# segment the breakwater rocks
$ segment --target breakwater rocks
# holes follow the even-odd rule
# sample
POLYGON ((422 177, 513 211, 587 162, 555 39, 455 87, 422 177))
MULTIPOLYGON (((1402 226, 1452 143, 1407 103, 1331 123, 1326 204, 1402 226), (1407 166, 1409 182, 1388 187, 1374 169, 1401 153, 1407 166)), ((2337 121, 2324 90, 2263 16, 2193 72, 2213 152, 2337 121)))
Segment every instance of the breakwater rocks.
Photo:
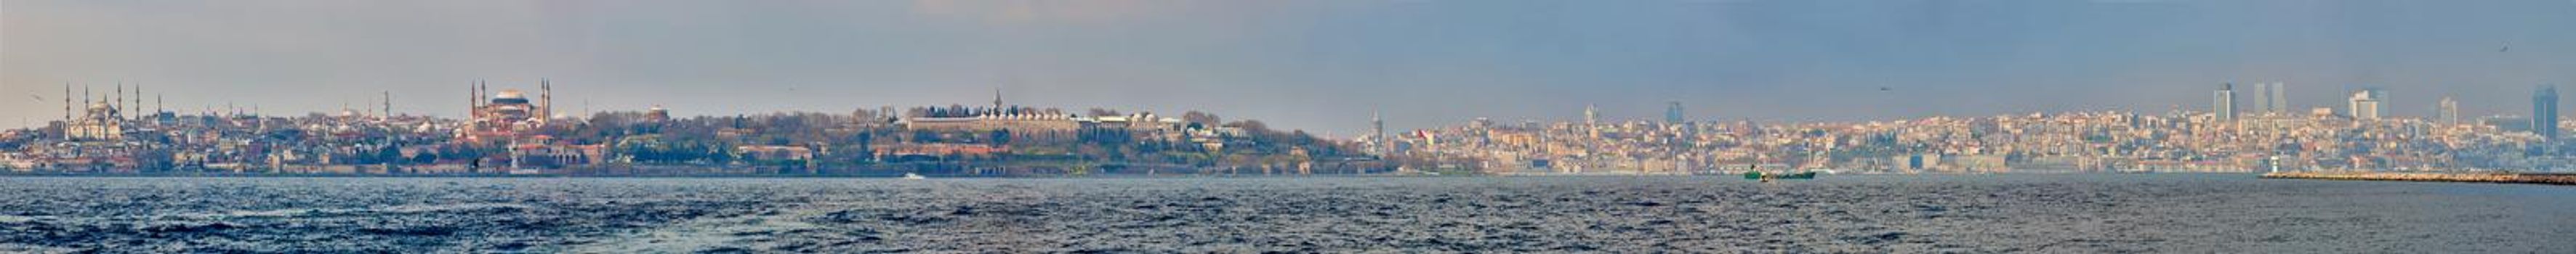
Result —
POLYGON ((2290 179, 2355 180, 2448 182, 2512 183, 2531 184, 2576 185, 2576 174, 2516 173, 2493 172, 2471 173, 2420 173, 2398 172, 2277 172, 2262 174, 2261 178, 2290 179))
POLYGON ((1853 176, 1763 184, 1734 177, 995 179, 843 179, 341 178, 0 178, 0 252, 65 253, 1363 253, 1504 253, 1531 252, 1617 253, 1918 253, 1933 252, 2136 253, 2543 253, 2564 251, 2563 239, 2575 238, 2576 188, 2516 188, 2522 185, 2401 185, 2324 181, 2261 181, 2247 175, 1992 175, 1984 176, 1853 176))

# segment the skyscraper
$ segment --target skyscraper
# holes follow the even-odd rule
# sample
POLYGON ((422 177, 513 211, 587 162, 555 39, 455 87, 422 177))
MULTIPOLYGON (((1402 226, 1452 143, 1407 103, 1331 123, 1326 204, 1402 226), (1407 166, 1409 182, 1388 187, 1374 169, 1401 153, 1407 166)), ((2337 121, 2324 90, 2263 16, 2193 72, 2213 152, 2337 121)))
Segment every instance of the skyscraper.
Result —
POLYGON ((2272 91, 2269 83, 2263 83, 2259 82, 2254 84, 2253 91, 2254 95, 2251 106, 2253 107, 2249 112, 2259 115, 2270 113, 2275 110, 2271 96, 2272 91))
POLYGON ((1674 125, 1682 124, 1685 120, 1683 108, 1680 102, 1676 101, 1673 102, 1669 102, 1668 108, 1666 114, 1666 123, 1674 125))
POLYGON ((2374 89, 2363 89, 2355 92, 2349 99, 2349 112, 2351 117, 2356 120, 2374 120, 2379 119, 2381 113, 2380 109, 2380 105, 2383 95, 2374 89))
POLYGON ((2270 86, 2268 97, 2269 97, 2269 109, 2265 110, 2275 113, 2288 113, 2293 107, 2286 98, 2286 84, 2282 82, 2273 82, 2270 86))
POLYGON ((2437 104, 2436 114, 2438 119, 2445 125, 2455 125, 2459 124, 2458 102, 2453 98, 2445 95, 2437 104))
POLYGON ((2233 82, 2222 84, 2222 89, 2216 91, 2214 95, 2213 111, 2217 116, 2218 120, 2223 121, 2234 121, 2237 115, 2236 98, 2233 88, 2233 82))
POLYGON ((2535 92, 2533 96, 2533 113, 2531 125, 2531 130, 2548 140, 2556 140, 2560 134, 2558 126, 2558 104, 2559 98, 2554 85, 2542 85, 2535 92))

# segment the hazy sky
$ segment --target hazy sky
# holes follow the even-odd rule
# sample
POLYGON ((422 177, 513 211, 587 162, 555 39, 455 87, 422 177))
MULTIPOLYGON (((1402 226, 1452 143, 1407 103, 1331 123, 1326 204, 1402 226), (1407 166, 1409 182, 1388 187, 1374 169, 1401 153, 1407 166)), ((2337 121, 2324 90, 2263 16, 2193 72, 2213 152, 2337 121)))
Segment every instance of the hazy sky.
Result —
POLYGON ((2223 82, 2287 81, 2298 107, 2340 107, 2348 89, 2383 87, 2392 116, 2427 116, 2440 96, 2457 96, 2467 114, 2528 114, 2529 90, 2542 83, 2576 85, 2576 0, 2060 1, 1956 0, 1794 1, 1729 0, 1639 1, 1368 0, 1364 1, 355 1, 220 1, 0 0, 0 126, 29 126, 59 118, 62 83, 86 84, 103 93, 118 81, 137 82, 187 112, 231 102, 279 114, 337 110, 345 104, 372 109, 380 91, 394 92, 396 111, 447 116, 462 115, 467 81, 492 79, 495 88, 530 88, 538 78, 553 78, 562 111, 638 110, 659 103, 682 115, 720 115, 787 110, 838 112, 888 105, 988 104, 997 87, 1016 104, 1082 109, 1093 107, 1149 110, 1174 116, 1189 108, 1344 136, 1365 130, 1370 111, 1384 111, 1395 128, 1428 127, 1487 117, 1502 121, 1579 119, 1583 105, 1598 104, 1611 119, 1660 119, 1666 101, 1682 101, 1693 119, 1787 121, 1876 119, 2046 111, 2206 109, 2211 92, 2223 82))

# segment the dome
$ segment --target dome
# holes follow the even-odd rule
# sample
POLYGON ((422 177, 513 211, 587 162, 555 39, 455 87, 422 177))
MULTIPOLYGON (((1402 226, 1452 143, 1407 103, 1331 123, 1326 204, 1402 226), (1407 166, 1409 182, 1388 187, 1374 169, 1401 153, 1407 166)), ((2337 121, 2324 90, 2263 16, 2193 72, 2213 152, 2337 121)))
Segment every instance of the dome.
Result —
POLYGON ((514 89, 505 89, 494 95, 494 99, 527 99, 522 91, 514 89))
POLYGON ((94 103, 89 105, 88 109, 95 110, 106 110, 115 109, 107 103, 94 103))

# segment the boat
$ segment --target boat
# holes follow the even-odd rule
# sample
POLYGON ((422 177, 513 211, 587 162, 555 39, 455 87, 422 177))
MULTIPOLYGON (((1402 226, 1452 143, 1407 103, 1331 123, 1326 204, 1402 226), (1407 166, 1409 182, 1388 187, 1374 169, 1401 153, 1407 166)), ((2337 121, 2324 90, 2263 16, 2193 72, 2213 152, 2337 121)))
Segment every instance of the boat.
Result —
POLYGON ((1745 178, 1749 180, 1768 179, 1815 179, 1820 173, 1811 171, 1789 174, 1774 174, 1757 171, 1749 171, 1744 174, 1745 178))
POLYGON ((907 173, 901 178, 909 180, 923 180, 927 178, 924 176, 912 173, 907 173))
POLYGON ((1815 179, 1820 173, 1816 171, 1810 171, 1788 174, 1776 174, 1768 173, 1757 170, 1748 169, 1744 175, 1745 179, 1750 180, 1758 180, 1766 182, 1776 179, 1803 180, 1815 179))

